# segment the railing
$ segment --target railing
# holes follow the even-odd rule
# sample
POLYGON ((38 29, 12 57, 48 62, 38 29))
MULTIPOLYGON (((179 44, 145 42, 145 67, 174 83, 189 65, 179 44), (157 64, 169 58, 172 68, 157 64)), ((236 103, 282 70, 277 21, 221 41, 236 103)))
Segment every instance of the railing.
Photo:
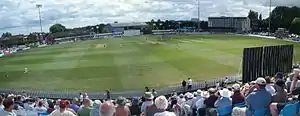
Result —
MULTIPOLYGON (((28 96, 44 98, 61 99, 72 99, 75 97, 79 97, 79 92, 71 92, 67 91, 65 92, 45 91, 25 91, 28 96)), ((225 80, 225 76, 224 78, 222 78, 211 80, 207 80, 206 83, 206 85, 204 81, 197 81, 193 82, 192 89, 190 90, 195 90, 205 88, 207 85, 207 87, 214 86, 219 82, 220 83, 224 81, 225 80)), ((111 94, 111 98, 114 99, 118 97, 119 96, 130 98, 144 95, 144 91, 142 90, 138 91, 134 91, 120 92, 112 92, 111 94)), ((177 92, 183 92, 183 90, 181 86, 182 85, 178 83, 170 87, 167 87, 159 89, 156 90, 159 96, 160 95, 165 95, 170 93, 174 90, 177 92)), ((93 92, 89 93, 88 91, 89 98, 92 99, 105 99, 106 97, 105 92, 93 92)), ((0 89, 0 93, 16 94, 20 95, 24 94, 23 91, 19 90, 5 89, 0 89)), ((239 81, 242 79, 241 75, 236 75, 238 76, 231 76, 227 77, 230 83, 231 82, 239 81)))

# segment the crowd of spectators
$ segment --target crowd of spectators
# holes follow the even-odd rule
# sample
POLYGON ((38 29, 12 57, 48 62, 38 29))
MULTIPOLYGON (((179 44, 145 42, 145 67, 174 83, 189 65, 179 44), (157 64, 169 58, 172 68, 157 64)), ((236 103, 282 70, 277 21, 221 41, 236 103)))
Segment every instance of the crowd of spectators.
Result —
POLYGON ((287 106, 296 104, 298 110, 289 110, 288 113, 298 113, 299 106, 300 82, 300 69, 296 68, 289 74, 284 74, 279 72, 273 77, 259 77, 254 81, 244 84, 237 82, 231 84, 227 83, 193 91, 189 91, 192 82, 190 78, 186 84, 184 81, 183 85, 188 85, 187 92, 179 93, 173 92, 172 94, 159 96, 154 89, 150 90, 147 86, 144 96, 130 98, 118 97, 117 99, 113 100, 108 97, 104 100, 90 100, 87 94, 82 94, 72 100, 48 99, 42 99, 23 95, 1 94, 0 99, 0 116, 218 116, 216 115, 225 116, 265 116, 278 116, 287 106))

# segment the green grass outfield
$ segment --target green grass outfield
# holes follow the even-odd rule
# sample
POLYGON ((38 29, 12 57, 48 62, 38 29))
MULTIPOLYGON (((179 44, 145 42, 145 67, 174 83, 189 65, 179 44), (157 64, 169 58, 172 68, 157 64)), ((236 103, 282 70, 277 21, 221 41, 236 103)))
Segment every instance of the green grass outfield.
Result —
POLYGON ((300 62, 300 44, 276 40, 270 40, 252 37, 221 35, 182 35, 180 36, 170 36, 171 40, 165 41, 158 44, 153 44, 159 36, 150 36, 147 41, 144 36, 128 37, 120 39, 115 38, 111 39, 95 40, 72 43, 59 45, 55 45, 43 48, 38 48, 0 58, 0 88, 39 90, 68 91, 88 91, 93 92, 108 89, 115 91, 127 91, 143 89, 144 85, 157 88, 169 86, 173 84, 178 83, 183 79, 190 77, 194 80, 207 80, 236 74, 240 71, 242 51, 244 47, 250 47, 283 44, 295 44, 295 60, 300 62), (28 68, 29 72, 24 75, 24 68, 28 68), (177 42, 181 47, 177 50, 177 42), (106 49, 102 46, 106 44, 106 49), (8 73, 8 77, 3 76, 8 73), (122 43, 123 47, 119 48, 122 43))

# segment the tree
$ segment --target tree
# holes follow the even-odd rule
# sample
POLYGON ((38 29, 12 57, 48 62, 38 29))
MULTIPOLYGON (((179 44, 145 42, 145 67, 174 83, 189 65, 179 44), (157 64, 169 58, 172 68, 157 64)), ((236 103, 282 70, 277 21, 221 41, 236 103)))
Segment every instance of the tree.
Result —
POLYGON ((4 33, 2 34, 2 38, 9 37, 11 37, 13 35, 9 32, 4 33))
POLYGON ((258 23, 259 23, 258 18, 258 12, 251 10, 250 10, 248 14, 248 18, 250 19, 251 23, 250 23, 252 31, 256 32, 257 31, 259 30, 258 23))
POLYGON ((258 12, 251 10, 250 10, 248 14, 248 18, 250 18, 250 20, 257 20, 258 18, 258 12))
POLYGON ((259 15, 259 20, 262 21, 262 14, 259 15))
POLYGON ((51 33, 64 32, 66 29, 66 27, 61 24, 56 24, 52 25, 49 29, 49 30, 51 33))
POLYGON ((155 29, 154 28, 154 22, 155 22, 153 18, 150 22, 151 30, 155 29))
POLYGON ((289 32, 290 30, 290 33, 292 33, 300 35, 300 16, 298 19, 297 17, 295 18, 294 19, 291 24, 289 32))
POLYGON ((282 28, 289 29, 291 25, 291 24, 295 17, 300 17, 300 8, 298 7, 289 7, 283 6, 279 6, 275 8, 271 13, 271 17, 269 17, 271 21, 271 30, 274 32, 278 28, 282 28))

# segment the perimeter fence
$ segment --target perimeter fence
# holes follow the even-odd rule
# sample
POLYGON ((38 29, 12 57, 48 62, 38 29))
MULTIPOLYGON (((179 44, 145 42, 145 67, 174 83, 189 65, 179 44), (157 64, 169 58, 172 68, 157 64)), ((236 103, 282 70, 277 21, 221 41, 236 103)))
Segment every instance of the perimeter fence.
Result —
MULTIPOLYGON (((79 97, 79 92, 75 92, 67 91, 63 92, 51 91, 36 91, 22 90, 4 89, 0 89, 0 93, 14 94, 21 95, 25 93, 27 96, 43 98, 60 99, 72 99, 76 97, 79 97)), ((226 79, 226 77, 222 78, 204 81, 196 81, 191 84, 193 84, 192 87, 191 91, 194 91, 198 89, 203 89, 203 88, 215 86, 217 83, 221 83, 225 81, 226 79)), ((112 92, 111 94, 111 98, 114 99, 118 97, 118 96, 122 96, 128 98, 136 97, 140 97, 144 95, 144 91, 143 90, 139 90, 137 91, 117 92, 112 92)), ((172 86, 159 89, 155 89, 159 96, 160 95, 165 95, 169 94, 174 90, 178 93, 180 93, 184 91, 180 83, 172 85, 172 86)), ((104 92, 87 92, 88 95, 90 99, 105 99, 106 97, 106 93, 104 92)), ((237 75, 235 76, 231 76, 227 77, 230 83, 238 81, 241 81, 242 77, 241 75, 237 75)))

